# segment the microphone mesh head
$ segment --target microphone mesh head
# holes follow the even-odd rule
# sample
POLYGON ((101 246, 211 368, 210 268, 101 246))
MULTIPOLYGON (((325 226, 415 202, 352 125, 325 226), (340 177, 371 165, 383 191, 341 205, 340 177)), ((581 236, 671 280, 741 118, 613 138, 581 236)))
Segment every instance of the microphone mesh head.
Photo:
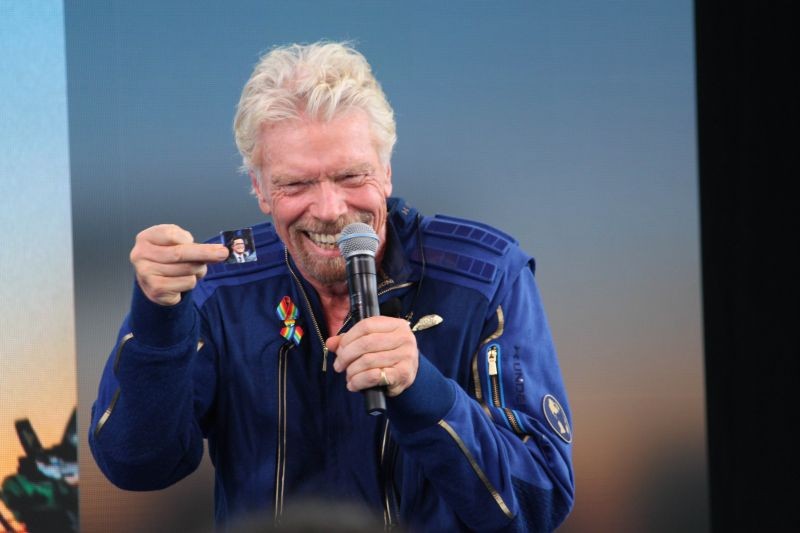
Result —
POLYGON ((356 255, 366 255, 375 256, 379 243, 379 239, 372 227, 367 224, 359 222, 355 222, 344 227, 337 242, 341 255, 346 259, 356 255))

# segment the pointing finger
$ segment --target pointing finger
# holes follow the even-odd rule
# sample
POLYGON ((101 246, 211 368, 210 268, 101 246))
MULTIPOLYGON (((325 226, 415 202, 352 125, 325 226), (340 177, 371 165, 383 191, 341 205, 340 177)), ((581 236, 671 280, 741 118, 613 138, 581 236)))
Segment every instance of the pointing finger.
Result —
POLYGON ((176 245, 160 246, 151 245, 143 247, 142 256, 151 261, 162 264, 183 263, 216 263, 224 260, 228 255, 228 250, 223 244, 201 244, 189 243, 176 245))
POLYGON ((172 224, 161 224, 145 229, 137 235, 137 240, 141 239, 156 245, 162 245, 185 244, 194 242, 193 235, 179 226, 172 224))

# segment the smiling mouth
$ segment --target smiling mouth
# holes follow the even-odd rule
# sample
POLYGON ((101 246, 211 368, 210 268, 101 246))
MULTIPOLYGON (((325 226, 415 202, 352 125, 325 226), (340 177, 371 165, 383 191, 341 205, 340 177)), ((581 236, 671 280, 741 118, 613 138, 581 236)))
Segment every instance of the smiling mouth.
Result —
POLYGON ((341 233, 334 234, 324 233, 304 232, 308 239, 312 241, 317 246, 323 249, 328 249, 332 250, 337 248, 337 240, 341 235, 341 233))

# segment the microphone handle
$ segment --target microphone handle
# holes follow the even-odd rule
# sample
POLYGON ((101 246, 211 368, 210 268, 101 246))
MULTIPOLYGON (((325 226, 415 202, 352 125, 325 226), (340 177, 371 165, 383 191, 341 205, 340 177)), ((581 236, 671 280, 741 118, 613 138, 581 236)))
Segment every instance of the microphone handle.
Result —
MULTIPOLYGON (((351 312, 356 322, 366 318, 380 315, 377 291, 377 277, 374 257, 365 254, 351 256, 346 263, 351 312)), ((371 415, 381 414, 386 411, 385 387, 375 386, 364 391, 366 406, 366 412, 371 415)))
POLYGON ((374 258, 368 255, 357 255, 351 257, 347 263, 348 282, 351 312, 356 322, 366 318, 380 315, 380 310, 377 293, 377 278, 374 258))

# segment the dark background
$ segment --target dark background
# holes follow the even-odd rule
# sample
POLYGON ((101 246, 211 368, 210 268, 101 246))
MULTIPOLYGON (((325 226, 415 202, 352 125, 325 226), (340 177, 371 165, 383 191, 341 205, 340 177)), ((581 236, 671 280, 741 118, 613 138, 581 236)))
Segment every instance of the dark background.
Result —
POLYGON ((800 173, 798 162, 798 87, 796 82, 798 38, 796 7, 794 2, 719 2, 696 0, 698 122, 704 312, 712 527, 714 531, 797 531, 800 527, 796 505, 800 496, 797 443, 789 434, 797 428, 798 357, 797 268, 797 196, 793 189, 800 173))

